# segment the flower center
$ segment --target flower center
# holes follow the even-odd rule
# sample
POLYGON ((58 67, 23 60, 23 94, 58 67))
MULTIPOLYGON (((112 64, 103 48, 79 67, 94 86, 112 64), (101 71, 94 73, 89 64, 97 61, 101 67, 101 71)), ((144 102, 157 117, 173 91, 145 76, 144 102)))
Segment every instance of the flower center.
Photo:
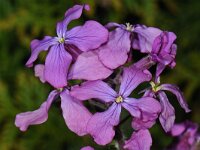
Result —
POLYGON ((133 25, 129 24, 131 23, 126 23, 126 30, 132 32, 134 29, 133 25))
POLYGON ((116 103, 120 103, 123 102, 123 97, 122 96, 118 96, 115 100, 116 103))
POLYGON ((59 40, 59 43, 64 43, 65 41, 65 39, 63 38, 59 38, 58 42, 59 40))
POLYGON ((161 89, 161 85, 160 87, 159 84, 160 83, 156 84, 152 81, 151 80, 150 84, 152 88, 153 92, 156 92, 160 90, 161 89))

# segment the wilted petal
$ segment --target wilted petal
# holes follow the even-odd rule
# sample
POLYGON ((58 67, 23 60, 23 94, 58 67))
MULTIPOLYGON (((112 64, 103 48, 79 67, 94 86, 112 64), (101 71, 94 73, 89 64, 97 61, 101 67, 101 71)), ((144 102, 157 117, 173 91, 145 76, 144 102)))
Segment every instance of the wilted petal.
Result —
POLYGON ((129 111, 132 116, 137 118, 141 118, 144 120, 142 121, 147 121, 156 119, 161 110, 160 103, 156 100, 154 98, 148 97, 143 97, 139 99, 130 98, 126 98, 122 104, 122 105, 125 109, 129 111))
POLYGON ((162 126, 165 131, 165 132, 169 132, 173 126, 174 125, 175 117, 175 111, 173 107, 168 100, 168 99, 165 93, 161 91, 159 91, 158 94, 160 100, 161 108, 161 113, 159 117, 160 122, 162 126))
POLYGON ((39 64, 34 67, 35 76, 38 77, 39 77, 40 81, 43 83, 47 82, 46 81, 44 75, 44 67, 46 67, 42 64, 39 64))
POLYGON ((53 86, 56 88, 61 88, 67 85, 67 75, 68 69, 71 63, 72 59, 70 54, 64 49, 64 45, 62 44, 58 44, 53 46, 52 46, 46 58, 45 63, 44 74, 46 81, 47 81, 53 86))
POLYGON ((162 31, 160 29, 152 27, 145 27, 139 26, 134 29, 135 34, 136 33, 137 33, 138 41, 137 40, 138 43, 133 42, 133 49, 134 47, 135 49, 134 45, 138 45, 139 46, 135 48, 140 48, 138 49, 143 53, 151 53, 152 49, 153 43, 156 37, 159 36, 162 31))
POLYGON ((110 106, 110 108, 104 112, 99 113, 95 113, 88 123, 87 129, 88 133, 90 133, 94 139, 95 142, 100 145, 105 145, 111 142, 115 134, 115 132, 113 128, 115 126, 119 123, 121 109, 121 105, 114 103, 110 106))
POLYGON ((129 96, 134 89, 140 84, 145 81, 147 81, 151 80, 151 73, 147 70, 143 70, 139 68, 137 68, 137 67, 133 65, 127 68, 124 68, 123 71, 122 80, 119 93, 121 93, 119 94, 124 96, 122 97, 126 97, 129 96))
POLYGON ((99 46, 107 41, 108 37, 108 30, 103 26, 97 22, 95 21, 87 21, 83 26, 79 26, 75 27, 69 31, 67 31, 67 33, 66 38, 67 36, 66 44, 70 44, 74 45, 80 49, 82 51, 86 51, 98 48, 99 46))
POLYGON ((43 40, 39 40, 35 39, 36 40, 31 41, 31 56, 26 63, 27 68, 28 67, 32 67, 33 66, 33 62, 37 59, 38 56, 41 51, 45 51, 49 49, 50 47, 51 46, 57 43, 57 40, 56 39, 49 36, 45 36, 43 40))
POLYGON ((152 144, 152 140, 150 132, 147 130, 140 130, 137 132, 133 132, 133 133, 130 139, 126 141, 125 142, 124 148, 127 150, 150 150, 150 148, 152 144))
POLYGON ((79 150, 94 150, 94 148, 90 146, 85 146, 87 147, 83 147, 79 150))
POLYGON ((78 56, 77 60, 75 62, 71 68, 68 77, 68 79, 78 79, 93 80, 104 79, 111 75, 113 71, 104 66, 99 59, 97 53, 93 51, 88 51, 90 52, 84 52, 78 56))
POLYGON ((70 130, 76 133, 80 136, 87 134, 86 127, 87 124, 89 119, 91 118, 92 114, 86 109, 82 103, 70 95, 68 91, 65 91, 60 94, 61 100, 61 106, 63 114, 64 119, 66 124, 70 130))
POLYGON ((178 101, 181 106, 185 111, 185 112, 189 112, 192 110, 189 109, 185 99, 182 92, 180 90, 177 86, 170 84, 162 84, 161 87, 162 90, 170 91, 171 92, 175 95, 176 95, 178 101))
POLYGON ((49 95, 47 99, 40 107, 40 108, 34 111, 27 112, 23 113, 17 114, 15 120, 15 125, 22 131, 26 131, 30 124, 31 125, 35 125, 44 123, 48 118, 48 111, 52 103, 55 98, 56 95, 58 94, 56 90, 52 91, 49 95))
POLYGON ((133 129, 136 130, 146 129, 150 128, 155 124, 155 120, 149 120, 145 121, 139 118, 133 118, 132 125, 133 129))
POLYGON ((124 64, 126 61, 128 57, 127 53, 130 51, 130 45, 131 47, 130 38, 130 32, 127 31, 123 29, 119 28, 118 28, 109 33, 109 41, 104 45, 99 48, 99 57, 101 61, 102 61, 104 65, 112 69, 114 69, 124 64))
POLYGON ((105 82, 98 80, 96 81, 89 81, 85 82, 80 86, 75 86, 71 89, 70 94, 78 99, 83 100, 91 99, 92 98, 96 98, 101 100, 105 102, 110 102, 115 100, 115 97, 117 97, 117 93, 109 86, 105 82))

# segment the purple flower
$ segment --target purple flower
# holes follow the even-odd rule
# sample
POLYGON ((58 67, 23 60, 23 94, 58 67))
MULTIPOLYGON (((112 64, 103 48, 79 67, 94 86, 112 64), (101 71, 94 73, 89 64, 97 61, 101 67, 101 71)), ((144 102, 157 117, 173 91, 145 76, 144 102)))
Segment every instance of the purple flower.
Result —
POLYGON ((87 130, 93 137, 96 143, 103 145, 107 144, 112 141, 115 134, 113 127, 119 123, 121 110, 122 107, 129 111, 132 116, 136 118, 142 118, 145 120, 154 120, 157 116, 160 111, 160 104, 153 98, 149 97, 145 97, 138 99, 128 97, 135 88, 141 83, 145 81, 149 81, 151 78, 151 74, 147 70, 143 70, 138 68, 134 66, 124 69, 121 82, 120 88, 118 93, 112 89, 109 85, 104 82, 99 80, 95 81, 88 81, 84 83, 80 86, 76 86, 72 88, 70 94, 80 100, 87 100, 93 98, 100 100, 101 102, 109 104, 110 106, 107 111, 102 112, 98 112, 93 115, 89 121, 87 125, 87 130))
POLYGON ((152 140, 150 132, 147 130, 140 130, 136 132, 133 132, 133 133, 130 139, 126 141, 125 142, 124 148, 127 150, 150 150, 150 148, 152 144, 152 140))
POLYGON ((86 127, 88 121, 91 117, 92 115, 84 106, 80 101, 70 95, 68 90, 64 90, 61 92, 54 90, 49 95, 47 99, 37 110, 21 113, 16 115, 15 124, 21 131, 26 131, 29 126, 31 125, 35 125, 43 123, 48 119, 48 111, 53 101, 60 96, 61 100, 61 106, 64 119, 66 124, 70 130, 76 133, 80 136, 87 134, 86 127))
POLYGON ((174 85, 170 84, 163 84, 159 85, 160 82, 157 83, 151 82, 152 89, 147 89, 144 95, 145 96, 150 96, 156 98, 157 98, 160 100, 161 108, 161 113, 159 117, 160 122, 162 126, 165 131, 165 132, 169 132, 174 124, 175 116, 175 112, 174 108, 170 103, 165 92, 163 91, 168 91, 172 93, 176 96, 178 101, 181 106, 185 111, 186 112, 190 112, 190 109, 189 109, 185 99, 182 93, 178 87, 174 85))
POLYGON ((81 16, 83 9, 89 10, 89 5, 75 5, 75 6, 66 11, 64 20, 58 23, 56 29, 57 37, 53 37, 47 36, 41 41, 37 40, 33 40, 31 43, 31 47, 32 51, 31 56, 27 62, 25 66, 31 67, 41 51, 45 50, 45 51, 49 50, 48 54, 45 61, 44 72, 44 79, 56 88, 61 88, 67 85, 67 77, 68 69, 71 63, 72 59, 71 53, 82 51, 85 52, 99 47, 103 43, 107 41, 108 35, 108 31, 101 25, 95 21, 87 21, 83 26, 79 26, 75 27, 70 30, 66 30, 68 25, 72 20, 78 19, 81 16))
POLYGON ((81 150, 94 150, 94 148, 90 146, 85 146, 87 147, 82 147, 81 150))

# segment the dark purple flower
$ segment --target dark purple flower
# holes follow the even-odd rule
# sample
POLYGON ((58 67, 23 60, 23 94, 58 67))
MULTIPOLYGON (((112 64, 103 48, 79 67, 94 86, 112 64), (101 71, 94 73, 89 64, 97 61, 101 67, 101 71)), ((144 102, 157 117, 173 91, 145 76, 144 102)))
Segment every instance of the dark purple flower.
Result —
POLYGON ((89 121, 87 127, 87 131, 92 135, 94 139, 98 144, 103 145, 107 144, 112 141, 115 134, 113 127, 119 123, 121 110, 122 107, 129 111, 132 116, 136 118, 142 118, 147 121, 148 120, 154 120, 157 116, 160 111, 160 106, 158 102, 153 98, 149 97, 145 97, 138 99, 128 97, 135 88, 141 83, 145 81, 149 81, 151 78, 151 74, 147 70, 143 70, 138 68, 134 66, 124 69, 121 82, 120 88, 118 93, 112 89, 109 85, 104 82, 99 80, 95 81, 88 81, 84 83, 80 86, 76 86, 72 88, 70 94, 80 100, 87 100, 93 98, 99 99, 101 102, 110 104, 110 106, 107 110, 103 112, 99 112, 95 113, 89 121))
POLYGON ((47 36, 41 41, 37 40, 33 40, 31 43, 31 48, 32 52, 30 57, 25 66, 31 67, 41 51, 45 50, 45 51, 49 50, 48 54, 45 61, 44 72, 44 79, 56 88, 61 88, 67 85, 67 77, 68 69, 71 63, 72 59, 70 52, 75 50, 74 47, 79 50, 85 52, 99 47, 103 43, 107 41, 108 35, 108 31, 102 25, 95 21, 87 21, 83 26, 79 26, 75 27, 70 30, 66 30, 68 25, 72 20, 78 19, 81 16, 83 9, 89 10, 89 5, 75 5, 75 6, 66 11, 64 20, 58 23, 56 29, 57 37, 53 37, 47 36))

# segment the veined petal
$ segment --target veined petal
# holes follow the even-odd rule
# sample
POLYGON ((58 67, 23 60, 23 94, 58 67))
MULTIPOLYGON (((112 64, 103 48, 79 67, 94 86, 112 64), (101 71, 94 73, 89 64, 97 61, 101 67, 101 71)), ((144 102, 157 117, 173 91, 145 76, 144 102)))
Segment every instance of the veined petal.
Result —
POLYGON ((26 131, 29 126, 31 125, 35 125, 44 123, 48 118, 48 111, 52 103, 55 98, 55 97, 58 93, 55 90, 51 92, 48 97, 46 101, 43 103, 42 104, 39 109, 35 110, 36 111, 32 111, 21 113, 16 115, 15 121, 15 125, 22 131, 26 131))
POLYGON ((49 53, 48 54, 46 58, 44 72, 44 76, 46 80, 47 81, 53 86, 56 88, 61 88, 67 85, 67 77, 68 69, 71 63, 72 59, 71 55, 64 49, 64 45, 62 44, 58 44, 53 46, 52 46, 49 53))
POLYGON ((86 51, 98 48, 101 44, 105 43, 108 39, 108 30, 103 26, 97 22, 90 20, 92 21, 88 21, 82 26, 78 26, 73 28, 69 31, 67 31, 67 36, 66 34, 67 41, 66 39, 66 44, 70 44, 74 45, 80 49, 82 51, 86 51))
POLYGON ((170 84, 162 84, 161 87, 162 91, 163 90, 169 91, 175 95, 176 95, 178 101, 181 106, 185 111, 185 112, 189 112, 192 110, 189 109, 185 99, 182 92, 180 90, 177 86, 170 84))
POLYGON ((130 98, 126 98, 122 104, 123 107, 130 112, 130 113, 133 117, 140 118, 144 121, 155 120, 160 112, 161 110, 160 103, 156 100, 154 98, 148 97, 143 97, 139 99, 130 98))
POLYGON ((89 119, 90 119, 92 115, 80 101, 75 98, 71 96, 70 95, 68 91, 66 90, 60 94, 61 100, 61 106, 63 114, 64 119, 66 124, 70 130, 74 132, 80 136, 87 134, 86 127, 87 124, 89 119))
POLYGON ((44 75, 44 67, 46 67, 42 64, 37 64, 39 65, 35 65, 34 70, 36 78, 37 77, 39 77, 40 81, 43 83, 47 82, 46 81, 44 75))
POLYGON ((119 94, 122 95, 124 96, 122 97, 126 97, 129 96, 134 89, 140 84, 145 81, 149 81, 151 78, 152 77, 150 72, 147 70, 143 70, 139 68, 137 68, 137 67, 133 65, 127 68, 124 68, 122 78, 119 94))
POLYGON ((78 56, 77 60, 75 62, 72 66, 69 73, 68 78, 69 79, 78 79, 93 80, 104 79, 111 75, 113 71, 103 65, 101 61, 99 60, 98 55, 95 51, 90 51, 88 52, 84 52, 78 56))
POLYGON ((114 69, 124 64, 127 60, 128 56, 127 54, 130 50, 131 45, 130 38, 130 32, 127 31, 121 28, 117 28, 109 33, 109 39, 107 43, 99 48, 99 57, 101 61, 102 61, 104 65, 112 69, 114 69))
POLYGON ((117 23, 113 22, 110 22, 104 26, 108 29, 110 29, 120 27, 121 25, 117 23))
POLYGON ((85 100, 93 98, 96 98, 101 100, 105 102, 109 102, 114 101, 117 96, 117 93, 106 83, 100 80, 96 80, 98 81, 89 81, 85 82, 80 86, 75 86, 71 89, 70 94, 80 100, 85 100))
POLYGON ((175 111, 173 107, 168 100, 168 99, 165 93, 161 91, 159 91, 158 94, 160 100, 161 108, 161 113, 159 117, 160 122, 162 126, 165 131, 165 132, 169 132, 173 126, 174 125, 175 117, 175 111))
POLYGON ((132 122, 132 126, 134 130, 138 130, 151 128, 156 122, 156 120, 151 120, 145 121, 139 118, 133 118, 132 122))
POLYGON ((140 130, 137 132, 133 132, 133 133, 130 139, 126 141, 125 142, 124 148, 128 150, 150 150, 152 144, 152 140, 150 132, 147 130, 140 130))
POLYGON ((94 139, 95 142, 100 145, 105 145, 111 142, 115 134, 115 132, 113 128, 115 126, 119 123, 120 116, 121 110, 121 105, 117 104, 118 103, 113 103, 110 107, 109 109, 104 112, 99 113, 95 113, 89 121, 88 124, 87 129, 88 133, 90 133, 94 139))
POLYGON ((54 38, 49 36, 45 36, 43 40, 39 40, 35 39, 36 40, 31 41, 31 56, 26 63, 27 68, 28 67, 32 67, 33 66, 33 62, 37 59, 38 56, 41 51, 47 51, 50 47, 51 46, 57 43, 57 40, 54 38))

